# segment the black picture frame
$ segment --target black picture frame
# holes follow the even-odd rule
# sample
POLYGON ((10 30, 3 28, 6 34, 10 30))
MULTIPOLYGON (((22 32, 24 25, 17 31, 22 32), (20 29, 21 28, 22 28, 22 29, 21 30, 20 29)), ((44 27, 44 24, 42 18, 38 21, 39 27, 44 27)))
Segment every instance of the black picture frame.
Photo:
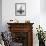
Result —
POLYGON ((26 3, 16 3, 15 6, 15 16, 26 16, 26 3))

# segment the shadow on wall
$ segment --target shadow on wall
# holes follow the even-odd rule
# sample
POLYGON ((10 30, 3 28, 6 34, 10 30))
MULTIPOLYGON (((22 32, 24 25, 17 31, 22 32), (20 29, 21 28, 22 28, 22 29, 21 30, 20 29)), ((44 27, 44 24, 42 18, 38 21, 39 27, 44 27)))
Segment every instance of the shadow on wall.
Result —
POLYGON ((41 13, 46 14, 46 0, 40 0, 40 9, 41 13))
POLYGON ((2 0, 0 0, 0 31, 2 31, 2 0))

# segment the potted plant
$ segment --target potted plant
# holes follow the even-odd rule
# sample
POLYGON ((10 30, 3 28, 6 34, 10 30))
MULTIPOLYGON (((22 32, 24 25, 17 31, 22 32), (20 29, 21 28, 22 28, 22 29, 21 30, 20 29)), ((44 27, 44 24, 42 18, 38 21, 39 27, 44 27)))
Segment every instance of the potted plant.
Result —
POLYGON ((39 28, 35 28, 37 29, 37 33, 36 36, 38 36, 39 44, 39 46, 45 46, 45 37, 42 27, 41 28, 39 24, 39 28))

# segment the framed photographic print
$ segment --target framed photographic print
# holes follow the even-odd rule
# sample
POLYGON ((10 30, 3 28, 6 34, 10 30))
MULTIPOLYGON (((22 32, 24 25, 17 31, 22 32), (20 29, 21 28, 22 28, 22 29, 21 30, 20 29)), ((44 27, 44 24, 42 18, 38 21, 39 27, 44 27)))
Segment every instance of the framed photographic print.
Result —
POLYGON ((25 16, 26 14, 26 3, 16 3, 15 6, 15 15, 18 16, 25 16))

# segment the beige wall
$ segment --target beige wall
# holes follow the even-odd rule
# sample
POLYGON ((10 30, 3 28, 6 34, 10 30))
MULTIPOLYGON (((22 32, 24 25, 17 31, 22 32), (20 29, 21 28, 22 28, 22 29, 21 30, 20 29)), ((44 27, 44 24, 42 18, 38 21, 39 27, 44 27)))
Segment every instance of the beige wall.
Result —
POLYGON ((20 21, 18 22, 25 22, 25 20, 30 20, 30 22, 32 22, 37 25, 40 23, 40 16, 39 18, 40 14, 40 0, 39 1, 37 0, 33 1, 35 0, 2 0, 2 23, 4 27, 5 25, 4 29, 6 29, 3 31, 7 30, 6 26, 5 26, 7 22, 11 19, 16 19, 20 21), (26 16, 15 16, 15 3, 26 3, 26 16))
POLYGON ((41 7, 39 7, 43 5, 40 3, 40 0, 2 0, 2 23, 3 29, 1 30, 6 31, 8 30, 7 22, 11 19, 16 19, 20 21, 18 22, 25 22, 25 20, 30 20, 31 23, 34 23, 33 28, 33 44, 34 46, 38 46, 38 40, 36 36, 36 26, 37 28, 39 24, 44 28, 42 29, 46 30, 45 26, 46 28, 46 20, 45 22, 46 18, 46 15, 41 13, 41 7), (26 3, 26 16, 15 16, 15 3, 26 3))
POLYGON ((36 37, 36 26, 37 28, 40 23, 40 16, 39 18, 40 14, 40 0, 2 0, 2 19, 3 31, 7 31, 8 26, 7 28, 7 22, 11 19, 16 19, 20 21, 18 22, 25 22, 25 20, 30 20, 31 23, 34 23, 33 28, 33 45, 38 46, 38 39, 36 37), (15 3, 26 3, 26 16, 15 16, 15 3), (36 41, 36 39, 37 39, 37 40, 36 41))

